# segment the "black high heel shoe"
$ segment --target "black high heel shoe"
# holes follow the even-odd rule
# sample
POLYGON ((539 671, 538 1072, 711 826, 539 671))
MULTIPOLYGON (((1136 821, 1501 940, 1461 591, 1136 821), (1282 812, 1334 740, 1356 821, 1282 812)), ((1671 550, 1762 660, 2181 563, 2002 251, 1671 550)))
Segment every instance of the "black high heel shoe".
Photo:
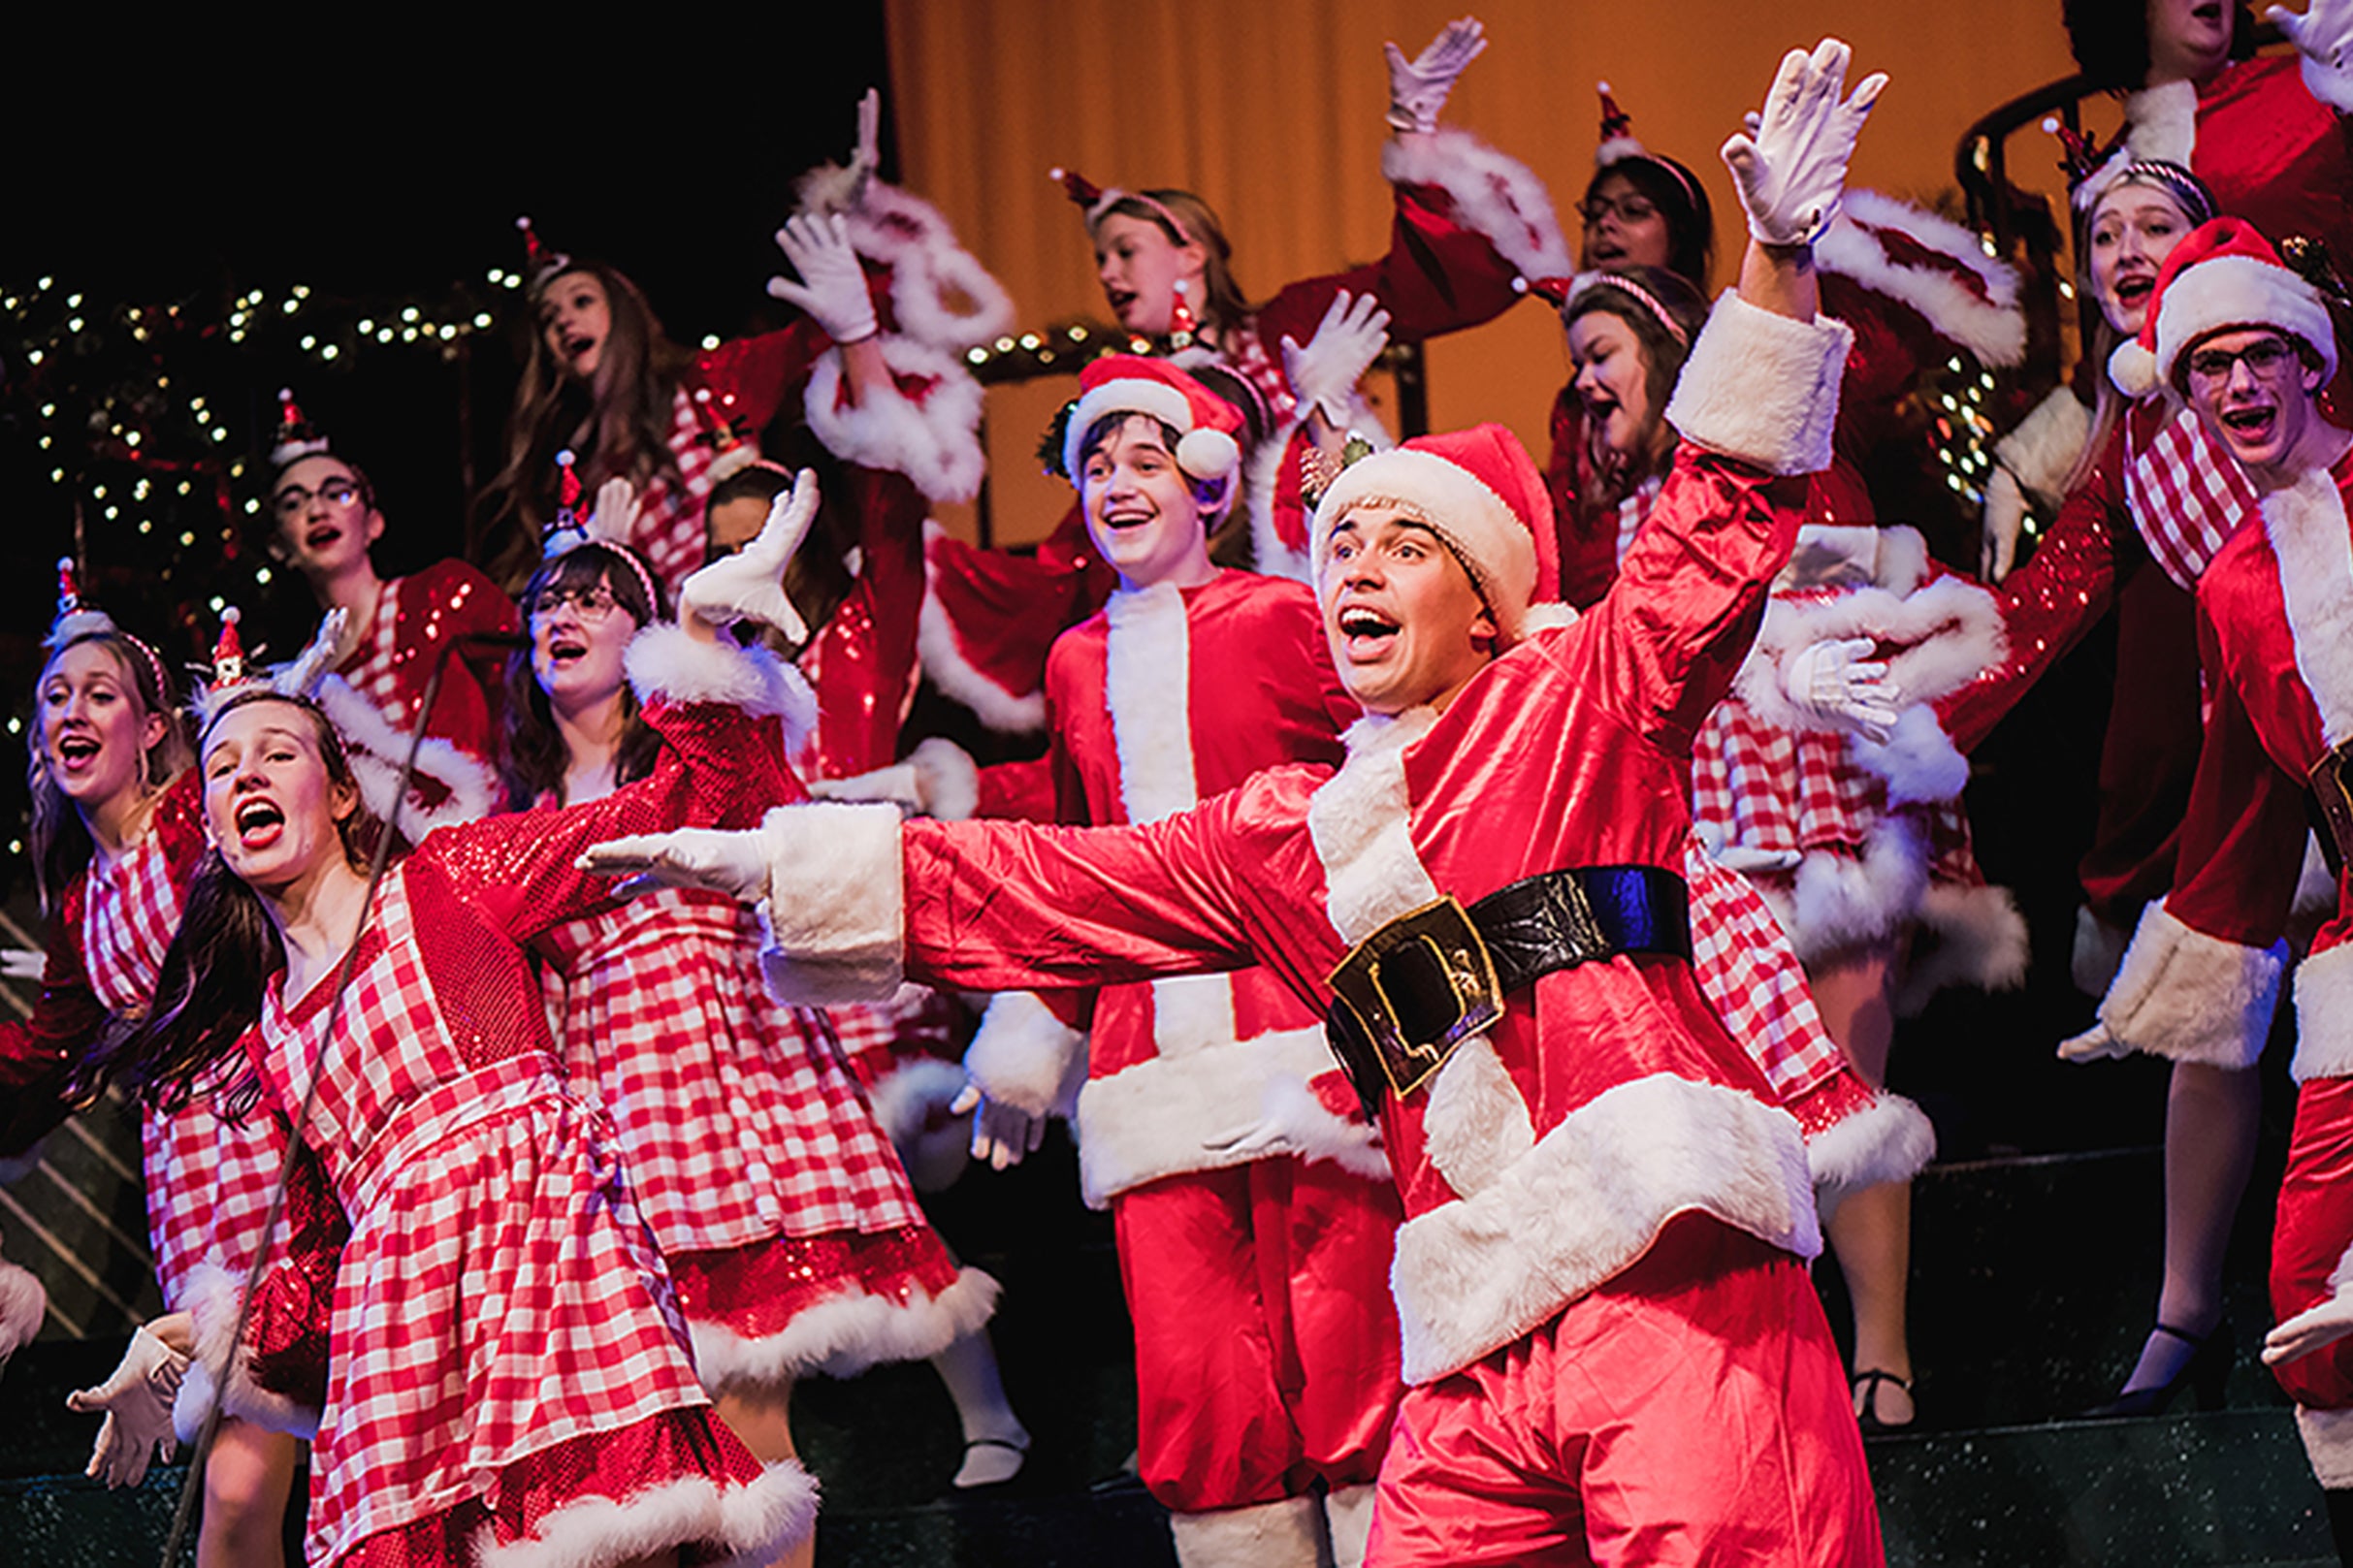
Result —
POLYGON ((1917 1400, 1912 1382, 1883 1369, 1872 1368, 1855 1371, 1851 1378, 1851 1392, 1859 1396, 1856 1418, 1859 1429, 1866 1436, 1910 1430, 1917 1423, 1917 1400), (1914 1402, 1915 1416, 1900 1423, 1884 1421, 1877 1411, 1877 1397, 1881 1384, 1892 1386, 1914 1402))
POLYGON ((2185 1387, 2193 1390, 2199 1410, 2211 1411, 2222 1407, 2225 1383, 2233 1361, 2233 1346, 2225 1326, 2220 1326, 2206 1335, 2197 1335, 2159 1322, 2152 1331, 2169 1336, 2192 1347, 2193 1354, 2168 1381, 2143 1389, 2125 1391, 2112 1399, 2083 1412, 2084 1419, 2120 1419, 2152 1417, 2166 1413, 2185 1387))

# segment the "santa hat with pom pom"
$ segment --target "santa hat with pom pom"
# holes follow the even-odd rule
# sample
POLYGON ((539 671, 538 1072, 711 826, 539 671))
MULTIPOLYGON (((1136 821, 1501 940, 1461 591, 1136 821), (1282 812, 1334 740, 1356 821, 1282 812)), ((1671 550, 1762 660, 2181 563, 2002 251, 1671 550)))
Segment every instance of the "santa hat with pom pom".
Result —
POLYGON ((1099 420, 1115 413, 1142 413, 1152 417, 1180 432, 1174 455, 1179 469, 1196 481, 1225 485, 1228 500, 1241 464, 1241 412, 1187 372, 1165 361, 1130 355, 1112 355, 1094 361, 1080 372, 1080 396, 1070 410, 1063 440, 1063 472, 1077 482, 1085 433, 1099 420))
POLYGON ((1550 496, 1540 473, 1514 432, 1491 422, 1457 432, 1415 437, 1388 451, 1371 454, 1345 468, 1320 500, 1312 525, 1311 545, 1319 594, 1333 531, 1345 517, 1359 508, 1388 508, 1430 528, 1461 562, 1495 618, 1502 645, 1507 647, 1541 629, 1573 624, 1577 614, 1559 600, 1559 570, 1550 496))
POLYGON ((327 454, 332 449, 329 439, 305 417, 290 388, 281 388, 277 394, 280 406, 280 420, 274 436, 269 461, 273 470, 281 470, 304 458, 327 454))
POLYGON ((2183 357, 2203 338, 2226 331, 2270 328, 2300 339, 2322 364, 2324 380, 2334 378, 2337 364, 2337 338, 2327 307, 2317 290, 2283 264, 2271 243, 2251 224, 2228 215, 2201 225, 2181 240, 2161 268, 2145 322, 2138 337, 2117 347, 2110 361, 2110 376, 2120 391, 2138 399, 2177 381, 2176 371, 2183 357))

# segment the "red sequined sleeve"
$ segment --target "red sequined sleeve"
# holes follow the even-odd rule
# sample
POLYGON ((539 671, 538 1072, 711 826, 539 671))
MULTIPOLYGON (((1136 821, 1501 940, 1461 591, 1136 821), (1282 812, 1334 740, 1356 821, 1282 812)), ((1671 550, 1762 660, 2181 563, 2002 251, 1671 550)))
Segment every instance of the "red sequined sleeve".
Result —
POLYGON ((280 1403, 314 1419, 325 1404, 333 1298, 339 1257, 350 1236, 350 1226, 315 1156, 306 1145, 293 1152, 281 1230, 284 1238, 255 1291, 245 1337, 247 1371, 255 1388, 269 1398, 263 1410, 233 1392, 228 1403, 241 1414, 264 1415, 280 1403))

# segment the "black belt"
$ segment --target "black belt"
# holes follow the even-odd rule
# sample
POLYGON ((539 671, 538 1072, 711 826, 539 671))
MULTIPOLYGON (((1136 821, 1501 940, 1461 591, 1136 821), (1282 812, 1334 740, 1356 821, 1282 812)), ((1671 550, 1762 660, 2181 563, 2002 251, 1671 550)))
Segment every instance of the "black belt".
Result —
POLYGON ((2353 742, 2327 752, 2308 774, 2306 799, 2307 812, 2330 872, 2341 880, 2347 860, 2353 860, 2353 742))
POLYGON ((1557 970, 1627 952, 1692 957, 1688 889, 1680 877, 1655 866, 1567 868, 1521 880, 1466 908, 1449 896, 1397 917, 1357 944, 1328 979, 1336 995, 1327 1012, 1327 1036, 1370 1116, 1389 1093, 1403 1096, 1427 1080, 1464 1040, 1490 1029, 1503 1014, 1503 997, 1557 970))

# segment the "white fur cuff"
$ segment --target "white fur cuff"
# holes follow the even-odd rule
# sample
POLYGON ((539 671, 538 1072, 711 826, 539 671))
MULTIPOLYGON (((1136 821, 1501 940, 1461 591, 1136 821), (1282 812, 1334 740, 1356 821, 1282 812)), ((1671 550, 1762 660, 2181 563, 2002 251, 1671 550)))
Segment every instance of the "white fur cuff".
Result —
POLYGON ((956 356, 902 337, 886 337, 880 348, 890 371, 930 382, 919 402, 889 385, 863 388, 855 404, 842 401, 843 367, 838 349, 819 358, 803 399, 809 428, 835 457, 865 467, 901 473, 933 501, 962 501, 976 495, 985 467, 985 455, 977 436, 984 395, 956 356))
POLYGON ((2008 434, 1995 444, 1995 458, 2029 491, 2047 498, 2057 497, 2089 434, 2092 413, 2069 387, 2055 389, 2008 434))
POLYGON ((1393 184, 1432 186, 1446 193, 1455 221, 1484 237, 1522 275, 1532 278, 1566 276, 1575 272, 1547 188, 1526 166, 1461 129, 1444 127, 1411 141, 1392 139, 1383 145, 1382 173, 1393 184))
POLYGON ((1936 1143, 1934 1126, 1917 1104, 1902 1096, 1882 1092, 1864 1108, 1831 1125, 1807 1141, 1807 1154, 1820 1204, 1825 1213, 1843 1198, 1871 1185, 1907 1180, 1917 1175, 1934 1158, 1936 1143))
POLYGON ((1729 291, 1719 300, 1685 367, 1667 411, 1667 419, 1684 437, 1704 448, 1788 476, 1819 472, 1829 465, 1841 377, 1853 334, 1845 324, 1826 317, 1805 323, 1751 304, 1729 291))
POLYGON ((769 892, 761 912, 768 942, 761 959, 769 989, 787 1005, 819 1006, 888 999, 903 978, 904 900, 899 811, 890 805, 820 802, 777 808, 768 814, 759 830, 769 869, 769 892))
POLYGON ((1169 1175, 1233 1167, 1285 1151, 1263 1148, 1247 1135, 1261 1131, 1272 1083, 1285 1076, 1302 1082, 1332 1066, 1330 1049, 1319 1027, 1265 1034, 1246 1040, 1148 1058, 1112 1075, 1089 1078, 1078 1100, 1082 1197, 1091 1207, 1104 1208, 1115 1195, 1169 1175))
POLYGON ((966 1073, 987 1098, 1034 1116, 1071 1116, 1086 1073, 1086 1037, 1063 1023, 1033 992, 1005 992, 992 998, 963 1061, 966 1073))
POLYGON ((814 717, 814 698, 800 675, 763 649, 741 649, 725 639, 705 643, 672 623, 648 624, 630 641, 624 659, 628 676, 640 704, 707 702, 733 706, 753 715, 781 717, 804 729, 814 717))
POLYGON ((2158 904, 2146 910, 2098 1015, 2114 1039, 2132 1050, 2231 1070, 2252 1067, 2259 1057, 2270 1029, 2285 960, 2284 943, 2263 950, 2208 936, 2186 925, 2158 904))
POLYGON ((2294 984, 2298 1025, 2298 1042, 2291 1074, 2299 1083, 2313 1079, 2353 1076, 2353 944, 2343 944, 2310 955, 2299 968, 2294 984))

